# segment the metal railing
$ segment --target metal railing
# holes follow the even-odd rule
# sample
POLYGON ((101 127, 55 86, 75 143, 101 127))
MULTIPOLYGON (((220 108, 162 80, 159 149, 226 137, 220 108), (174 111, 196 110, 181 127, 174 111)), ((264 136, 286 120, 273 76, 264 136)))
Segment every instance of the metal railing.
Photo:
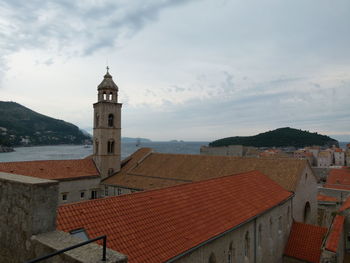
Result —
POLYGON ((102 261, 106 261, 106 252, 107 236, 105 235, 103 235, 80 243, 55 252, 41 257, 36 258, 26 262, 27 263, 35 263, 52 257, 70 250, 80 247, 98 240, 103 239, 103 246, 102 261))

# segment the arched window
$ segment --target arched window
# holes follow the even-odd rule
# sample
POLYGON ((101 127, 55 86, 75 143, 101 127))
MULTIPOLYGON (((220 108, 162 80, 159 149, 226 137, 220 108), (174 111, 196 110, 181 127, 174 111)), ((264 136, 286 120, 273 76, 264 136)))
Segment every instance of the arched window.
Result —
POLYGON ((245 257, 249 257, 250 247, 250 238, 248 230, 245 235, 244 246, 244 253, 245 257))
POLYGON ((97 128, 99 125, 99 115, 100 114, 96 113, 95 118, 95 124, 97 128))
POLYGON ((95 154, 98 154, 99 150, 99 143, 96 139, 95 144, 95 154))
POLYGON ((309 222, 311 209, 310 204, 309 202, 306 202, 304 209, 304 223, 308 223, 309 222))
POLYGON ((112 140, 108 141, 107 150, 108 153, 110 154, 114 153, 114 142, 115 141, 112 140))
POLYGON ((270 219, 270 236, 272 239, 273 235, 273 221, 271 217, 270 219))
POLYGON ((113 98, 113 93, 111 91, 109 95, 109 100, 112 100, 113 98))
POLYGON ((113 114, 109 114, 108 117, 108 125, 109 127, 113 127, 114 125, 114 115, 113 114))
POLYGON ((229 247, 229 249, 227 259, 227 263, 231 263, 233 262, 234 254, 233 242, 231 240, 229 247))
POLYGON ((103 92, 103 100, 107 100, 107 96, 106 92, 103 92))
POLYGON ((216 258, 214 253, 212 252, 210 255, 209 259, 209 263, 216 263, 216 258))
POLYGON ((262 241, 262 226, 263 225, 259 224, 258 229, 258 242, 257 240, 258 244, 258 247, 261 247, 262 241))
POLYGON ((282 216, 279 216, 278 221, 278 233, 281 234, 282 232, 282 216))

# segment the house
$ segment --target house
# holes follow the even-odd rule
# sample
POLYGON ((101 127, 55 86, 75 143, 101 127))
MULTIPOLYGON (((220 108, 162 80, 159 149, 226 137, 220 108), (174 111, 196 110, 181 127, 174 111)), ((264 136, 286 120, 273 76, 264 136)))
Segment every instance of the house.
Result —
POLYGON ((334 164, 337 166, 344 166, 345 164, 345 151, 344 153, 343 149, 339 148, 335 148, 334 151, 334 164))
POLYGON ((303 262, 316 263, 324 262, 331 263, 342 263, 344 259, 344 216, 336 215, 330 228, 323 227, 297 222, 293 222, 289 238, 285 249, 283 261, 285 263, 305 263, 303 262))
POLYGON ((106 195, 119 195, 139 191, 157 189, 190 182, 194 182, 253 170, 257 170, 263 173, 276 182, 286 190, 294 193, 293 202, 293 216, 296 221, 312 223, 316 223, 317 207, 317 182, 309 164, 306 160, 299 160, 291 158, 251 158, 224 156, 216 156, 156 153, 149 148, 141 148, 121 163, 121 170, 101 182, 102 187, 106 195))
POLYGON ((328 150, 323 150, 325 151, 320 151, 317 158, 317 166, 321 168, 321 167, 324 168, 331 166, 333 162, 333 156, 332 151, 328 150))
POLYGON ((289 233, 292 222, 292 193, 284 189, 268 177, 257 171, 250 172, 216 178, 159 189, 65 205, 60 206, 58 210, 57 228, 68 233, 79 229, 83 231, 91 238, 101 234, 107 234, 109 248, 128 256, 129 263, 141 262, 189 262, 280 262, 289 233))
POLYGON ((33 161, 11 162, 0 162, 0 172, 5 172, 11 174, 16 174, 51 180, 55 180, 59 182, 59 186, 58 197, 59 203, 68 203, 97 198, 99 197, 100 181, 101 179, 98 171, 92 159, 79 159, 75 160, 55 160, 33 161))

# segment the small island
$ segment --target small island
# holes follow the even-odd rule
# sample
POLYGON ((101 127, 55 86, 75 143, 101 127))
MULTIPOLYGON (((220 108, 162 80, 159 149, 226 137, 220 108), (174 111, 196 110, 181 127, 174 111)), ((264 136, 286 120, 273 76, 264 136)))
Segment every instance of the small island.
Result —
POLYGON ((240 136, 230 137, 219 139, 209 143, 209 147, 214 147, 234 145, 238 145, 260 147, 294 147, 298 148, 315 145, 329 147, 333 145, 339 147, 338 141, 325 135, 321 135, 316 132, 312 133, 308 131, 305 131, 288 127, 284 127, 252 136, 240 136))

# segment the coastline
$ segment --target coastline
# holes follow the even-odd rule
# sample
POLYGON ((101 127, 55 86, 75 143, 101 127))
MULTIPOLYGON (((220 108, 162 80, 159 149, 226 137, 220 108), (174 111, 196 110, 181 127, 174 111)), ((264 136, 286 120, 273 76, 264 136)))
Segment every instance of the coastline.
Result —
POLYGON ((0 153, 13 152, 15 151, 13 147, 9 147, 0 145, 0 153))

